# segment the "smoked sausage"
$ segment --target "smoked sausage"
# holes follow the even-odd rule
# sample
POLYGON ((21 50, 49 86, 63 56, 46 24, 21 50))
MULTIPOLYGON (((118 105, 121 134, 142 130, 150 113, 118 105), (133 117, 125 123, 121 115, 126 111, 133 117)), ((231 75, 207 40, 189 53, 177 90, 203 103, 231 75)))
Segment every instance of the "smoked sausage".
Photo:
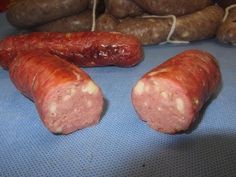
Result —
POLYGON ((20 92, 35 102, 37 110, 45 126, 52 132, 58 134, 68 134, 80 129, 96 124, 100 119, 103 108, 103 95, 101 90, 88 75, 88 74, 83 71, 74 65, 54 55, 52 55, 43 51, 32 51, 28 52, 25 52, 18 54, 11 64, 9 70, 11 80, 20 92))
POLYGON ((221 76, 220 69, 214 57, 210 54, 206 52, 198 50, 187 50, 173 57, 145 74, 137 82, 132 91, 132 101, 135 109, 142 120, 146 121, 151 128, 164 133, 173 134, 177 132, 187 130, 196 119, 201 109, 210 97, 219 90, 221 83, 221 76))
POLYGON ((210 5, 212 5, 212 1, 210 0, 180 0, 176 1, 170 0, 132 0, 135 2, 143 9, 145 9, 149 14, 160 15, 171 15, 180 16, 192 13, 196 11, 198 11, 210 5))
POLYGON ((45 23, 51 21, 64 17, 76 14, 83 11, 84 10, 88 7, 88 0, 49 0, 23 0, 25 1, 20 1, 15 4, 9 8, 6 14, 7 19, 9 23, 16 27, 21 28, 26 28, 31 27, 36 25, 40 25, 45 23))
POLYGON ((58 19, 54 21, 49 22, 45 24, 36 27, 32 30, 38 31, 51 32, 77 32, 86 31, 90 31, 92 26, 92 12, 91 10, 88 10, 84 11, 79 14, 74 15, 58 19))
POLYGON ((10 63, 19 51, 27 51, 31 50, 40 49, 61 57, 69 61, 74 63, 79 66, 87 67, 96 66, 103 66, 114 65, 122 67, 129 67, 133 66, 137 64, 142 60, 143 56, 143 51, 142 46, 139 40, 133 36, 119 33, 109 32, 76 32, 72 33, 42 32, 36 32, 32 33, 13 36, 10 36, 0 42, 0 64, 3 68, 7 68, 10 63))
POLYGON ((143 12, 143 10, 135 3, 131 0, 105 0, 106 10, 107 13, 112 15, 117 18, 123 18, 129 16, 137 16, 142 14, 143 12))
MULTIPOLYGON (((167 41, 168 35, 170 32, 174 22, 173 16, 166 18, 147 16, 146 17, 128 18, 118 21, 108 15, 104 14, 97 20, 97 31, 115 31, 127 34, 133 35, 141 41, 143 45, 158 44, 167 41)), ((220 25, 224 15, 224 10, 220 7, 216 5, 213 5, 191 14, 182 16, 176 18, 176 22, 173 33, 169 39, 179 41, 193 41, 205 39, 210 38, 216 35, 217 30, 220 25)))

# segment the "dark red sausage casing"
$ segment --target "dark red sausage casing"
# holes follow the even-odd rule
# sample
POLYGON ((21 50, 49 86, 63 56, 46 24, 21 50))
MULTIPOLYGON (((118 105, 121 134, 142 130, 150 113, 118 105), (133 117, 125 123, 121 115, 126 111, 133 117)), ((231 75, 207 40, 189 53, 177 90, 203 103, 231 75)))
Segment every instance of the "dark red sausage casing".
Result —
POLYGON ((103 95, 101 90, 86 73, 74 65, 56 56, 46 53, 43 51, 31 51, 33 52, 21 53, 15 58, 11 64, 9 70, 11 79, 18 90, 26 96, 34 101, 38 112, 45 126, 52 132, 58 134, 68 134, 80 129, 93 125, 99 122, 103 107, 103 95))
POLYGON ((114 32, 76 32, 72 33, 46 32, 36 32, 32 33, 13 36, 10 36, 0 42, 0 64, 3 68, 7 68, 10 63, 17 54, 18 52, 23 51, 35 50, 40 49, 56 55, 69 61, 74 63, 79 66, 87 67, 96 66, 103 66, 114 65, 122 67, 128 67, 133 66, 140 62, 143 57, 143 53, 142 46, 139 40, 133 36, 125 34, 114 32))
POLYGON ((188 50, 171 58, 162 64, 156 67, 147 73, 137 82, 132 91, 132 101, 135 109, 142 119, 148 123, 150 127, 158 131, 171 134, 181 131, 187 130, 197 117, 201 109, 206 102, 219 88, 221 81, 221 76, 220 69, 214 57, 210 54, 206 52, 197 50, 188 50))

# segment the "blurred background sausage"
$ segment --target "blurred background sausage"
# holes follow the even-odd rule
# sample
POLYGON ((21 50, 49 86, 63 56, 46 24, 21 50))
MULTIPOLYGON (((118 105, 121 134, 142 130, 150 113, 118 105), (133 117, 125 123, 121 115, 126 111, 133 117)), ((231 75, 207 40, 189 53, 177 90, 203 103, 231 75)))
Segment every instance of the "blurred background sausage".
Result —
POLYGON ((212 1, 210 0, 180 0, 176 1, 170 0, 132 0, 135 2, 142 8, 146 10, 147 12, 148 13, 158 15, 174 15, 179 16, 195 12, 196 11, 200 10, 210 5, 212 5, 212 1))
POLYGON ((92 12, 91 10, 88 10, 84 11, 79 14, 67 17, 62 18, 36 27, 33 29, 37 31, 54 32, 72 32, 87 31, 91 30, 92 22, 92 12))
POLYGON ((135 3, 131 0, 105 0, 106 10, 106 12, 114 16, 115 17, 119 18, 123 18, 129 16, 137 16, 142 14, 143 12, 143 10, 135 3))
POLYGON ((25 1, 20 1, 14 5, 9 8, 6 15, 9 22, 14 26, 20 28, 26 28, 31 27, 36 25, 40 25, 60 18, 76 14, 83 11, 84 10, 88 7, 88 0, 55 0, 23 0, 25 1))
MULTIPOLYGON (((107 15, 103 15, 98 19, 97 24, 97 30, 100 31, 111 30, 128 34, 136 36, 144 45, 155 44, 161 43, 166 41, 169 33, 173 24, 173 18, 164 18, 166 19, 156 17, 138 18, 127 18, 118 22, 114 21, 112 17, 107 15), (110 25, 106 23, 111 22, 110 25), (108 27, 105 26, 108 25, 108 27)), ((193 41, 205 39, 215 36, 217 30, 221 23, 224 13, 223 9, 219 6, 213 5, 214 6, 209 6, 204 9, 188 15, 181 16, 176 18, 176 22, 175 29, 171 38, 173 40, 189 41, 193 41)))

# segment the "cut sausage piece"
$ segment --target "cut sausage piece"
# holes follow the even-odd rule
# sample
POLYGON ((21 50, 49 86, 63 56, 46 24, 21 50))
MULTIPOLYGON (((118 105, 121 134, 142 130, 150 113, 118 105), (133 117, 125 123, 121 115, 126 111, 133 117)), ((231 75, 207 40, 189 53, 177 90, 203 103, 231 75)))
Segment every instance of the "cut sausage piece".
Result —
POLYGON ((221 76, 220 69, 214 57, 207 52, 196 50, 188 50, 171 58, 162 64, 156 67, 147 73, 137 82, 132 91, 132 101, 135 109, 140 116, 142 120, 147 121, 150 127, 158 131, 171 134, 188 129, 198 116, 199 112, 208 99, 218 90, 221 82, 221 76))
POLYGON ((26 53, 24 52, 18 55, 11 64, 9 70, 11 79, 18 90, 26 96, 34 101, 38 112, 45 126, 52 132, 58 134, 68 134, 80 129, 93 125, 99 122, 103 107, 103 95, 101 90, 88 75, 88 74, 83 71, 74 65, 56 56, 46 53, 43 51, 32 51, 26 53))
POLYGON ((88 7, 88 0, 62 0, 64 1, 58 0, 25 0, 24 1, 20 1, 9 8, 7 12, 6 16, 10 24, 11 24, 16 27, 21 28, 26 28, 31 27, 36 25, 40 25, 44 23, 64 17, 76 14, 83 11, 84 10, 88 7))
POLYGON ((74 63, 79 66, 89 67, 96 66, 104 66, 113 65, 123 67, 130 67, 135 65, 139 63, 143 58, 143 51, 142 46, 139 40, 133 36, 119 33, 109 32, 76 32, 72 33, 42 32, 37 32, 33 33, 25 34, 22 35, 10 36, 0 42, 0 65, 4 68, 8 68, 8 66, 19 51, 26 51, 40 49, 51 53, 59 56, 62 58, 74 63))
POLYGON ((189 14, 202 9, 210 5, 212 5, 212 1, 210 0, 180 0, 176 1, 170 0, 132 0, 135 2, 142 8, 146 10, 148 13, 158 15, 174 15, 179 16, 189 14))
POLYGON ((222 42, 236 45, 236 3, 234 8, 230 9, 228 15, 226 19, 221 25, 218 30, 217 35, 217 39, 222 42))

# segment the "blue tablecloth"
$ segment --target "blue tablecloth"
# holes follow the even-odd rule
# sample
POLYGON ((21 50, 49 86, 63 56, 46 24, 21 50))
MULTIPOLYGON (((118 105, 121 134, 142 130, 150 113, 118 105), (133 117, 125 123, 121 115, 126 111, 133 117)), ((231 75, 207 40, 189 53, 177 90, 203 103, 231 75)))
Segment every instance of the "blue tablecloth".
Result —
MULTIPOLYGON (((103 90, 107 103, 106 111, 98 125, 78 131, 67 136, 60 136, 50 133, 43 125, 32 102, 19 93, 9 79, 8 71, 0 69, 0 176, 8 177, 58 176, 62 177, 105 176, 119 177, 134 176, 150 176, 171 177, 194 176, 198 177, 207 176, 216 177, 236 176, 236 51, 235 47, 221 44, 214 39, 191 43, 187 45, 157 45, 144 47, 145 57, 143 62, 132 68, 105 67, 89 68, 84 69, 96 82, 103 90), (130 96, 131 90, 137 80, 147 71, 171 57, 184 50, 194 48, 207 50, 217 58, 221 68, 223 79, 223 86, 219 95, 206 108, 192 130, 182 134, 174 135, 162 134, 151 129, 139 119, 132 105, 130 96)), ((5 15, 0 15, 0 39, 18 32, 6 22, 5 15)))

